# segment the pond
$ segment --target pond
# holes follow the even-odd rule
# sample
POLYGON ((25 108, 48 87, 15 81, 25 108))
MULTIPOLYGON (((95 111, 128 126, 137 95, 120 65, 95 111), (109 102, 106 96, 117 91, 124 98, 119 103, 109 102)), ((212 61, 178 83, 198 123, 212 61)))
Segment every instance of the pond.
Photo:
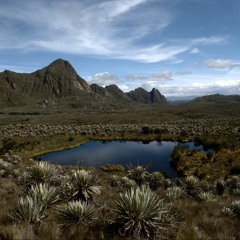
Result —
MULTIPOLYGON (((148 171, 151 172, 155 171, 159 171, 167 173, 170 177, 177 177, 177 173, 175 169, 170 166, 169 158, 175 146, 181 144, 187 145, 191 149, 196 147, 193 142, 183 143, 167 141, 153 141, 149 142, 133 141, 92 141, 78 147, 57 152, 48 153, 37 157, 38 160, 42 160, 61 165, 70 165, 93 166, 99 168, 107 164, 121 164, 125 167, 129 165, 138 166, 136 165, 149 166, 148 171)), ((198 146, 197 149, 203 150, 203 146, 198 146)))

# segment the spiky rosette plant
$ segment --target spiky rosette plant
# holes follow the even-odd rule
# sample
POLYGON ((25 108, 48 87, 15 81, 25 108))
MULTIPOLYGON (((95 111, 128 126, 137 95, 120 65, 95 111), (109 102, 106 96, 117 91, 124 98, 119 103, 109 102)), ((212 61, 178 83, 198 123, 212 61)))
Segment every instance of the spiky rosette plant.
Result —
POLYGON ((137 166, 137 167, 129 169, 128 172, 128 177, 136 182, 139 186, 143 184, 147 179, 149 174, 146 168, 142 166, 137 166))
POLYGON ((96 186, 97 181, 96 180, 96 175, 94 175, 90 172, 85 170, 77 170, 72 173, 73 194, 73 196, 78 200, 83 200, 85 201, 93 199, 94 195, 102 193, 101 192, 101 186, 96 186))
POLYGON ((200 182, 198 178, 194 176, 188 176, 183 179, 183 187, 188 195, 191 197, 196 198, 194 199, 199 199, 199 195, 202 191, 201 187, 200 186, 200 182))
POLYGON ((94 218, 95 214, 95 210, 93 206, 85 202, 77 201, 73 201, 69 202, 63 206, 59 207, 57 211, 57 215, 62 227, 67 228, 74 226, 81 227, 82 225, 89 224, 94 218))
POLYGON ((128 189, 135 186, 136 184, 137 183, 133 180, 128 178, 128 177, 125 176, 121 178, 121 186, 126 189, 128 189))
POLYGON ((235 200, 231 202, 229 206, 230 208, 231 210, 232 208, 233 213, 238 217, 240 217, 240 200, 235 200))
POLYGON ((173 200, 181 198, 184 194, 184 192, 182 188, 176 186, 174 187, 167 188, 166 192, 166 196, 171 200, 173 200))
POLYGON ((200 192, 198 196, 200 201, 206 201, 204 202, 214 201, 215 200, 214 195, 210 192, 200 192))
POLYGON ((26 187, 28 187, 34 184, 42 183, 47 182, 51 182, 56 176, 58 172, 57 168, 53 165, 47 162, 38 162, 31 167, 30 167, 22 177, 20 177, 20 183, 26 187))
POLYGON ((184 179, 184 183, 188 186, 187 187, 192 189, 198 187, 199 181, 199 179, 197 177, 193 176, 188 176, 184 179))
POLYGON ((45 183, 41 183, 34 186, 31 186, 31 189, 30 189, 28 194, 37 201, 37 203, 41 204, 45 207, 48 207, 54 204, 60 200, 60 195, 59 197, 58 189, 55 187, 45 183))
POLYGON ((29 196, 27 196, 25 197, 20 199, 20 201, 17 207, 14 209, 12 211, 9 215, 12 219, 20 223, 27 222, 31 224, 36 224, 42 221, 43 218, 45 218, 44 210, 45 210, 44 206, 36 201, 37 200, 29 196))
POLYGON ((117 214, 117 221, 122 225, 121 231, 124 236, 135 238, 142 237, 149 238, 153 237, 160 228, 164 226, 167 222, 167 216, 170 210, 170 206, 163 201, 158 198, 149 188, 144 185, 140 187, 136 187, 132 188, 124 193, 120 194, 119 200, 115 202, 116 204, 114 210, 117 214))

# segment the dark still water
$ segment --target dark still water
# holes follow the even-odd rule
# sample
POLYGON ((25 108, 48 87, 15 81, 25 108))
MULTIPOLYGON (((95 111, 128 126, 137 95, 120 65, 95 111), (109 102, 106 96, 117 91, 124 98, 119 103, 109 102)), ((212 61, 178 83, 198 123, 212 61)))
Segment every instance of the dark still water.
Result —
MULTIPOLYGON (((125 167, 130 164, 134 166, 140 165, 145 166, 150 166, 147 170, 151 172, 156 171, 166 172, 169 176, 173 177, 177 177, 177 171, 170 166, 169 159, 174 147, 183 143, 176 142, 164 141, 160 142, 156 141, 145 143, 138 141, 109 141, 105 142, 99 141, 92 141, 88 143, 75 148, 70 149, 57 152, 50 153, 39 156, 38 159, 61 165, 71 165, 94 166, 98 168, 107 164, 121 164, 125 167)), ((193 142, 183 144, 189 146, 190 149, 195 147, 193 142)), ((197 148, 201 148, 201 146, 197 148)))

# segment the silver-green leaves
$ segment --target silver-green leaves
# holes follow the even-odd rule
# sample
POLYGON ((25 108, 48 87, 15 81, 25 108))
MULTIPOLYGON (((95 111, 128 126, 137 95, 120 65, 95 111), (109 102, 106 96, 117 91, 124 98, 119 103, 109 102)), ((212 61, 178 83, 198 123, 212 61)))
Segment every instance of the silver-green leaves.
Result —
POLYGON ((150 237, 154 235, 158 229, 164 225, 165 221, 165 217, 167 213, 169 213, 170 209, 168 204, 164 203, 164 201, 159 199, 149 188, 144 185, 140 187, 135 187, 120 195, 118 200, 114 209, 118 216, 117 220, 122 224, 123 234, 127 236, 136 237, 142 236, 146 237, 150 237))

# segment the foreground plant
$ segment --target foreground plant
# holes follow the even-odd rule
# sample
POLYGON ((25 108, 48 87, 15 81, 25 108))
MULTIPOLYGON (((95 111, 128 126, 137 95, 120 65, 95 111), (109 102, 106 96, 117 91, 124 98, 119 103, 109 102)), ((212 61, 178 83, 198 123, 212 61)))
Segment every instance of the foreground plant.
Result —
POLYGON ((30 167, 27 171, 20 179, 20 181, 23 185, 27 187, 32 185, 35 184, 41 183, 50 182, 52 181, 55 176, 56 178, 57 172, 58 172, 56 167, 53 165, 47 162, 37 162, 34 166, 30 167))
POLYGON ((70 202, 69 202, 63 206, 59 207, 57 211, 57 215, 62 226, 66 228, 68 228, 74 226, 80 227, 83 225, 88 224, 93 220, 95 215, 95 211, 93 206, 85 202, 77 201, 72 201, 70 202))
POLYGON ((42 204, 45 208, 54 204, 61 199, 60 198, 57 188, 53 186, 49 186, 49 185, 45 183, 41 183, 34 186, 31 186, 31 188, 28 195, 35 199, 37 203, 42 204))
POLYGON ((40 222, 45 218, 44 209, 45 209, 43 205, 37 202, 36 199, 33 198, 29 196, 24 197, 26 198, 21 198, 18 206, 14 209, 12 211, 9 215, 12 219, 20 223, 27 222, 31 224, 35 224, 40 222))
POLYGON ((144 185, 139 187, 132 188, 126 192, 120 195, 120 197, 116 203, 114 210, 118 214, 117 220, 122 226, 121 230, 123 235, 129 237, 135 238, 142 237, 149 238, 154 237, 159 229, 163 227, 168 221, 167 216, 170 210, 170 206, 163 201, 158 198, 149 188, 144 185))
POLYGON ((73 196, 78 200, 82 200, 86 201, 92 199, 93 199, 94 195, 102 193, 101 192, 101 188, 100 186, 96 186, 96 175, 94 175, 88 171, 82 170, 77 170, 72 173, 72 179, 71 177, 73 189, 73 196))
POLYGON ((240 200, 236 200, 232 201, 229 205, 224 207, 221 209, 221 213, 226 216, 233 217, 240 217, 240 200))

